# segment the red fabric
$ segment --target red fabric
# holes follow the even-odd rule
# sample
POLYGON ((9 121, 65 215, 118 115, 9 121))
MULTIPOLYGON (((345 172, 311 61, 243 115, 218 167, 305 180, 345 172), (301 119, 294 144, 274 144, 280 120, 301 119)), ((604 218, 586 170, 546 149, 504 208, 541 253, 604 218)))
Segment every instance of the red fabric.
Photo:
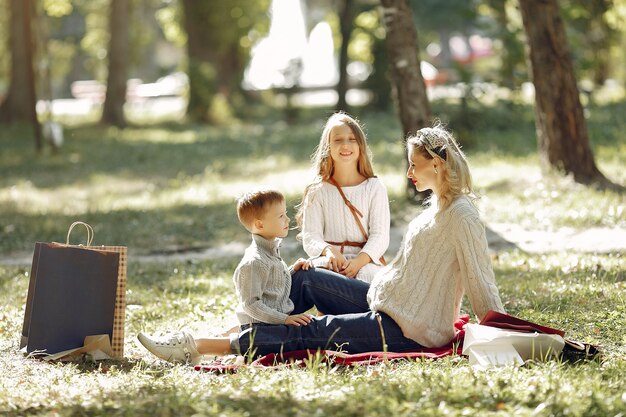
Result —
MULTIPOLYGON (((434 348, 424 348, 408 352, 369 352, 354 354, 349 354, 328 350, 319 351, 320 358, 323 362, 344 365, 368 365, 388 360, 411 359, 437 359, 454 354, 461 354, 465 332, 464 327, 469 321, 469 315, 465 314, 458 317, 454 324, 456 332, 455 336, 447 345, 434 348)), ((210 364, 196 365, 195 370, 219 373, 232 373, 242 366, 248 366, 270 368, 282 363, 286 363, 296 366, 305 366, 304 360, 314 357, 319 352, 315 350, 300 350, 278 354, 269 354, 259 358, 248 365, 223 364, 218 360, 210 364)))
POLYGON ((531 333, 535 332, 547 334, 557 334, 564 338, 564 331, 544 326, 521 319, 507 314, 494 311, 489 311, 480 323, 482 325, 523 332, 527 333, 531 333))

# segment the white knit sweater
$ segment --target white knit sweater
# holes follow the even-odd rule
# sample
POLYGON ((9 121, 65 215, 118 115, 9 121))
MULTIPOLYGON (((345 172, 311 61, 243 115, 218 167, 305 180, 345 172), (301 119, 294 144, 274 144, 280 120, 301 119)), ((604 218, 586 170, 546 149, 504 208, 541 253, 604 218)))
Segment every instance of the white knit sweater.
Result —
POLYGON ((401 328, 405 336, 427 347, 443 346, 455 336, 453 324, 459 313, 463 294, 467 293, 473 311, 480 319, 490 310, 504 312, 497 288, 489 254, 484 226, 475 207, 467 197, 461 196, 455 199, 448 208, 435 216, 432 209, 427 210, 411 222, 396 258, 376 275, 368 293, 368 301, 372 311, 381 311, 392 317, 401 328))
MULTIPOLYGON (((345 241, 364 242, 364 237, 355 219, 335 186, 323 181, 318 188, 310 190, 304 203, 302 230, 303 248, 310 257, 318 257, 329 244, 326 242, 341 242, 345 241)), ((344 256, 349 259, 355 257, 362 251, 369 255, 373 262, 366 265, 360 270, 356 278, 369 283, 377 271, 381 269, 380 259, 388 248, 389 242, 390 216, 386 186, 376 177, 369 179, 358 185, 341 188, 348 199, 363 215, 361 222, 368 236, 368 241, 362 249, 355 247, 344 247, 344 256)))
POLYGON ((280 257, 279 247, 282 240, 278 238, 272 240, 268 240, 259 235, 252 234, 252 243, 246 250, 244 255, 233 275, 236 293, 239 303, 236 309, 237 318, 241 324, 261 323, 272 324, 283 324, 289 315, 293 311, 294 305, 289 297, 291 288, 291 271, 280 257))

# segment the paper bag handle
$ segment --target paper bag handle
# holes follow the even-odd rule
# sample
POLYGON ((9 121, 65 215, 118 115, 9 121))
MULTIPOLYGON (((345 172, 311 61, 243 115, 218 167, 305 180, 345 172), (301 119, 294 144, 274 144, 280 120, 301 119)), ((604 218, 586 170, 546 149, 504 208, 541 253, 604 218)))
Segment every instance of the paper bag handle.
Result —
POLYGON ((85 227, 87 231, 87 242, 86 246, 91 246, 93 241, 94 233, 93 229, 89 224, 79 221, 77 221, 72 223, 68 231, 66 239, 66 245, 69 245, 70 235, 73 229, 76 225, 81 225, 85 227))

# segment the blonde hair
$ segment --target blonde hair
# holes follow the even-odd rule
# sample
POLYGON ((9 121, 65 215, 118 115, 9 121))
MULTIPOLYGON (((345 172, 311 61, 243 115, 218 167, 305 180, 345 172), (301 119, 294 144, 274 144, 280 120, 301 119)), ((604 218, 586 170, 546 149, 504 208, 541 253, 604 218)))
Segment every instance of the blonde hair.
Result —
POLYGON ((437 210, 441 211, 448 207, 457 196, 464 195, 469 196, 471 201, 475 201, 477 197, 472 188, 472 179, 467 159, 452 134, 437 122, 433 127, 421 129, 407 139, 407 150, 418 152, 427 159, 439 158, 442 162, 443 173, 441 177, 440 196, 433 195, 429 200, 430 205, 437 204, 437 210))
POLYGON ((366 178, 371 178, 375 176, 371 161, 371 156, 367 141, 366 136, 358 120, 344 112, 336 112, 329 117, 323 129, 319 142, 311 158, 315 177, 314 181, 305 188, 302 201, 298 206, 298 211, 295 218, 298 226, 301 226, 306 198, 310 191, 319 186, 333 176, 334 172, 334 161, 332 160, 330 148, 330 138, 333 128, 338 126, 345 125, 349 127, 354 135, 359 147, 359 157, 357 163, 357 172, 366 178))
POLYGON ((241 223, 246 229, 250 231, 255 220, 261 219, 268 209, 270 205, 285 201, 283 194, 277 191, 269 189, 259 189, 254 191, 248 192, 241 196, 237 201, 237 214, 241 223))

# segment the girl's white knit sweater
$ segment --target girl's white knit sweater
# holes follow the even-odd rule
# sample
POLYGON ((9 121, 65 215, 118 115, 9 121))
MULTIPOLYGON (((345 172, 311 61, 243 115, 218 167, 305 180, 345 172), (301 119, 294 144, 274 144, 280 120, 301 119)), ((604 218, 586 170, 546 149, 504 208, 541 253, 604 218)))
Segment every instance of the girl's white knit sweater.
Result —
POLYGON ((448 208, 435 215, 433 209, 428 209, 411 222, 396 258, 375 276, 368 293, 368 301, 372 310, 383 312, 391 317, 401 328, 405 336, 427 347, 443 346, 454 337, 453 323, 459 314, 463 295, 467 293, 472 310, 480 319, 490 310, 504 312, 497 288, 489 254, 484 225, 479 217, 478 211, 465 195, 455 199, 448 208))
MULTIPOLYGON (((325 248, 329 246, 328 242, 341 242, 345 241, 364 242, 364 237, 354 217, 334 185, 324 182, 309 192, 304 203, 304 207, 302 227, 302 237, 304 250, 311 257, 320 256, 325 248)), ((367 242, 363 248, 353 247, 344 247, 344 255, 347 259, 356 257, 361 251, 369 255, 373 262, 363 267, 359 272, 356 278, 369 283, 376 272, 381 268, 380 259, 388 248, 389 242, 390 217, 389 204, 386 187, 378 178, 373 177, 355 186, 341 187, 348 200, 363 214, 361 222, 368 236, 367 242)))

